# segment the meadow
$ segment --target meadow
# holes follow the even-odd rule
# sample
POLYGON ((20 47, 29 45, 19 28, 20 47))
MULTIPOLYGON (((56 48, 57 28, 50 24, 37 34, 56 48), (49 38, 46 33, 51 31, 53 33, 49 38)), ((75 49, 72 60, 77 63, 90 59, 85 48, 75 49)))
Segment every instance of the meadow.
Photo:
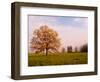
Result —
POLYGON ((42 54, 29 53, 28 56, 28 66, 41 66, 56 65, 68 65, 83 64, 87 64, 88 62, 88 57, 87 53, 81 53, 83 52, 76 53, 72 52, 74 53, 70 53, 64 52, 66 53, 57 53, 53 54, 52 52, 52 54, 48 54, 47 57, 45 54, 41 53, 42 54))

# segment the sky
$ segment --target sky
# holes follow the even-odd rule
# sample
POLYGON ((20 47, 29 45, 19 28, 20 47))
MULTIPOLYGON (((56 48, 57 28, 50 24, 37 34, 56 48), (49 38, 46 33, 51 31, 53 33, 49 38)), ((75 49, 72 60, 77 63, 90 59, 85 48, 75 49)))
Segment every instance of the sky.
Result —
POLYGON ((29 36, 28 39, 29 37, 29 42, 30 42, 32 38, 32 34, 35 29, 39 29, 40 27, 41 26, 46 25, 50 28, 55 29, 53 30, 57 31, 58 34, 61 42, 61 47, 59 48, 65 47, 63 48, 68 48, 66 47, 71 45, 73 48, 78 47, 79 47, 84 44, 88 42, 88 18, 86 17, 77 17, 61 16, 50 16, 34 15, 29 15, 28 18, 28 26, 29 30, 28 34, 29 32, 29 36))

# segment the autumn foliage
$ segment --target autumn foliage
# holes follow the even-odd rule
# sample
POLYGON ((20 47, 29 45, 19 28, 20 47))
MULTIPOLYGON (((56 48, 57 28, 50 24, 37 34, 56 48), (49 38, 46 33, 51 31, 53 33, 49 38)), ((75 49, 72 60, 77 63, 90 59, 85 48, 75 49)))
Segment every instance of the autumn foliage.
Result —
POLYGON ((58 33, 52 29, 45 25, 43 26, 40 27, 40 28, 33 31, 33 36, 31 40, 30 46, 32 50, 36 53, 41 53, 42 52, 46 54, 47 56, 49 52, 57 52, 59 47, 60 47, 60 40, 58 36, 58 33))

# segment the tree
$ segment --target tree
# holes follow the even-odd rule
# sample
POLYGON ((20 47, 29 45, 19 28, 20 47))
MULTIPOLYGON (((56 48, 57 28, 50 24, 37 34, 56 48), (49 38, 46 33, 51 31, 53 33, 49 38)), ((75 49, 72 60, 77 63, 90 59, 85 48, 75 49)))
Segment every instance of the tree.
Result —
POLYGON ((78 52, 78 48, 76 46, 75 48, 75 52, 78 52))
POLYGON ((66 50, 63 46, 62 51, 62 53, 66 52, 66 50))
POLYGON ((58 49, 60 46, 60 39, 58 37, 58 33, 52 29, 51 30, 48 26, 44 25, 45 26, 42 26, 38 29, 34 30, 33 35, 31 42, 31 48, 36 52, 45 52, 45 53, 47 56, 49 51, 54 51, 52 52, 58 51, 58 49))
POLYGON ((88 46, 89 45, 85 44, 81 46, 80 51, 81 52, 88 52, 88 46))
POLYGON ((67 52, 72 52, 72 46, 68 46, 67 48, 67 52))

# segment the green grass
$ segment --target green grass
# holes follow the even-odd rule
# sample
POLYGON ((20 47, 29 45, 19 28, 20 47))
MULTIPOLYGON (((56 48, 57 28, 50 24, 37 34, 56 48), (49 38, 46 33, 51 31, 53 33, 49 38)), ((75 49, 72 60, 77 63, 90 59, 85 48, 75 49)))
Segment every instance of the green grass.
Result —
POLYGON ((49 54, 47 56, 44 54, 39 54, 29 53, 28 56, 28 66, 41 66, 56 65, 65 65, 80 64, 87 64, 87 59, 88 61, 87 57, 87 53, 63 53, 49 54))

